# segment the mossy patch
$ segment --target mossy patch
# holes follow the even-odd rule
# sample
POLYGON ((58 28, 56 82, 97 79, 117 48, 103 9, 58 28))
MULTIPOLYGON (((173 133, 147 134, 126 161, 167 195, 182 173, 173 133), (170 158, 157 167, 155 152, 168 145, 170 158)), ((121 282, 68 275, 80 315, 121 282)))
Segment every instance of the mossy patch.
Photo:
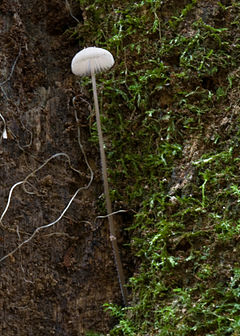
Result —
MULTIPOLYGON (((101 1, 79 0, 85 22, 72 29, 71 34, 79 39, 80 48, 94 44, 112 51, 117 62, 113 70, 99 79, 100 84, 102 116, 106 138, 108 161, 113 189, 111 195, 116 207, 120 205, 135 211, 132 225, 126 228, 131 239, 131 252, 136 259, 137 268, 129 281, 129 288, 132 294, 132 300, 129 307, 123 308, 108 303, 105 307, 120 321, 110 333, 117 335, 239 335, 240 329, 239 280, 239 202, 240 198, 239 175, 239 72, 240 30, 239 1, 169 1, 147 0, 138 2, 130 1, 101 1)), ((96 130, 95 125, 91 128, 92 142, 96 142, 96 130)), ((81 82, 90 89, 88 79, 81 82)))

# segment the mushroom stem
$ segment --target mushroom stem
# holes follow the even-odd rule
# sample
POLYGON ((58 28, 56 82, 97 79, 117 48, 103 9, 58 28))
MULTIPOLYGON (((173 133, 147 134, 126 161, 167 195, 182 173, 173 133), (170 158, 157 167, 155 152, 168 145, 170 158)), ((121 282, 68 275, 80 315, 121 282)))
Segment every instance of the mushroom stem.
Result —
POLYGON ((124 304, 127 305, 127 291, 125 287, 125 281, 122 264, 116 237, 116 229, 114 221, 112 215, 112 206, 109 193, 108 177, 107 172, 106 156, 105 154, 103 138, 101 124, 99 109, 97 92, 96 85, 96 80, 95 73, 91 70, 91 75, 93 92, 95 109, 97 125, 98 134, 100 151, 100 155, 102 168, 102 172, 104 188, 104 192, 106 201, 106 205, 108 217, 109 224, 110 238, 112 245, 113 252, 115 260, 116 267, 118 275, 119 283, 123 299, 124 304))

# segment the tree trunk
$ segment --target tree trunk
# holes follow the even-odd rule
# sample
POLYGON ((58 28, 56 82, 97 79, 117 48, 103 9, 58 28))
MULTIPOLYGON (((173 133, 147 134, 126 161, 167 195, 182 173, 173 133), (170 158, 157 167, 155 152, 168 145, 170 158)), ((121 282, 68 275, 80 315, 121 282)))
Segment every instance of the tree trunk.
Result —
POLYGON ((109 330, 111 322, 108 315, 103 312, 102 304, 109 301, 122 302, 111 247, 107 225, 102 219, 96 219, 98 214, 97 201, 102 192, 102 183, 99 168, 99 154, 96 148, 88 143, 89 125, 88 118, 92 101, 88 102, 88 95, 84 94, 70 70, 71 59, 79 49, 75 41, 66 36, 66 29, 82 19, 77 5, 69 11, 64 1, 56 0, 49 1, 43 0, 4 0, 0 6, 1 43, 0 53, 1 81, 0 122, 2 139, 0 145, 0 215, 6 210, 0 225, 0 259, 9 256, 0 262, 0 332, 1 336, 22 335, 85 335, 87 330, 96 330, 103 332, 109 330), (80 139, 88 161, 94 173, 94 182, 90 183, 90 172, 78 142, 78 126, 81 131, 80 139), (86 187, 79 192, 61 219, 56 223, 46 228, 59 217, 68 204, 73 194, 81 187, 86 187), (26 182, 16 186, 8 197, 11 188, 45 163, 43 167, 28 178, 26 182), (70 159, 65 155, 53 156, 58 153, 66 153, 70 159), (78 123, 73 115, 77 112, 78 123), (19 250, 15 249, 26 241, 19 250), (74 106, 72 100, 76 96, 74 106))

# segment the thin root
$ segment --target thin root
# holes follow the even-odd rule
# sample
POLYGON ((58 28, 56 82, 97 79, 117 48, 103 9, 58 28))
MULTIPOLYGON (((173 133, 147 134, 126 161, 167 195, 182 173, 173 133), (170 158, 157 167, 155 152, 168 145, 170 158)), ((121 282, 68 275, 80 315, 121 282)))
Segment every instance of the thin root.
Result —
MULTIPOLYGON (((14 249, 6 255, 0 259, 0 263, 1 262, 11 256, 23 246, 32 240, 38 232, 42 230, 50 227, 54 225, 61 220, 64 215, 71 205, 73 201, 80 191, 88 189, 92 183, 94 174, 88 162, 87 157, 84 150, 80 140, 80 130, 78 126, 78 142, 86 164, 90 172, 90 178, 89 183, 85 186, 78 188, 77 190, 70 200, 65 208, 57 219, 51 223, 39 227, 31 234, 29 238, 23 241, 14 249)), ((81 172, 74 168, 71 164, 70 158, 67 154, 63 153, 58 153, 53 155, 48 159, 41 165, 27 176, 24 180, 16 183, 12 186, 10 190, 7 204, 0 218, 0 223, 1 223, 8 209, 10 204, 13 191, 17 186, 22 184, 24 187, 27 182, 30 177, 31 177, 53 159, 57 157, 62 156, 66 157, 71 168, 73 170, 81 175, 81 172)), ((77 115, 75 110, 75 117, 78 121, 77 115)), ((25 192, 29 193, 31 192, 26 191, 26 188, 23 188, 25 192)))

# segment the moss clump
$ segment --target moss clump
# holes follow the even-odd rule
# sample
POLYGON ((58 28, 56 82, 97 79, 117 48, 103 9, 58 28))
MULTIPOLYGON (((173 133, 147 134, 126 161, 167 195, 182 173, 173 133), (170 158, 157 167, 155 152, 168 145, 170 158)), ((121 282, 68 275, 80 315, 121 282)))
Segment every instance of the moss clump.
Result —
MULTIPOLYGON (((169 1, 165 3, 159 0, 127 1, 98 1, 82 0, 78 1, 83 11, 84 23, 73 29, 72 33, 78 38, 82 47, 94 44, 108 49, 115 55, 116 65, 113 71, 101 79, 104 89, 102 104, 104 113, 103 122, 107 134, 111 134, 107 142, 111 179, 115 189, 112 193, 112 200, 136 211, 131 227, 127 228, 131 238, 131 248, 139 266, 129 281, 132 294, 131 307, 122 308, 110 304, 105 308, 120 320, 110 334, 117 335, 238 335, 240 330, 239 281, 239 201, 240 197, 239 178, 239 69, 240 3, 236 1, 169 1)), ((92 142, 97 137, 94 125, 92 131, 92 142)))

